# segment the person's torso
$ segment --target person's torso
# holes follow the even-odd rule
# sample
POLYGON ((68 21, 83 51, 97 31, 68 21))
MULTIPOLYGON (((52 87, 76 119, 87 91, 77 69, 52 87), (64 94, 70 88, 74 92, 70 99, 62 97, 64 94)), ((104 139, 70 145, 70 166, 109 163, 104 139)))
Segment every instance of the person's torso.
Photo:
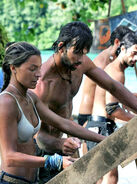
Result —
MULTIPOLYGON (((17 129, 18 140, 17 141, 17 150, 18 152, 30 155, 36 155, 36 144, 33 138, 34 135, 39 131, 41 124, 41 122, 34 104, 32 99, 29 95, 31 106, 32 106, 32 110, 36 117, 36 126, 34 127, 30 121, 29 122, 27 115, 26 117, 26 110, 24 114, 24 110, 20 104, 18 100, 12 93, 5 91, 1 93, 1 95, 4 94, 12 96, 12 98, 14 98, 17 104, 18 110, 19 108, 20 118, 18 122, 17 129)), ((6 167, 2 162, 1 168, 5 171, 14 175, 23 177, 27 179, 27 180, 34 181, 36 176, 37 170, 36 168, 26 167, 6 167)), ((30 112, 32 116, 32 114, 31 110, 29 111, 27 109, 27 113, 28 112, 30 112)))
MULTIPOLYGON (((98 86, 96 88, 94 101, 93 114, 94 115, 103 116, 113 120, 116 119, 112 116, 108 115, 105 109, 106 107, 107 102, 110 101, 110 95, 107 95, 108 92, 109 94, 109 92, 103 89, 98 86)), ((106 67, 105 72, 107 72, 108 75, 115 80, 123 84, 124 85, 125 80, 124 71, 120 70, 119 66, 118 65, 118 64, 113 62, 113 63, 110 64, 106 67)), ((117 99, 116 101, 118 101, 117 99)))
MULTIPOLYGON (((86 77, 84 82, 82 98, 82 101, 81 101, 79 113, 82 114, 92 114, 92 113, 96 114, 96 109, 98 109, 98 105, 104 107, 102 100, 102 97, 101 99, 97 98, 98 94, 97 96, 96 94, 98 90, 96 90, 97 85, 96 84, 95 82, 91 80, 87 77, 86 77)), ((110 62, 110 56, 109 49, 110 48, 106 49, 100 53, 99 54, 93 61, 93 62, 95 65, 103 70, 104 70, 104 69, 110 62)), ((99 113, 100 115, 100 112, 99 113)), ((104 112, 103 113, 104 115, 104 112)))
MULTIPOLYGON (((40 77, 43 78, 39 80, 38 83, 39 86, 44 86, 45 88, 46 103, 48 103, 49 108, 57 114, 65 118, 69 118, 68 119, 71 117, 72 109, 72 102, 73 98, 77 93, 80 87, 82 81, 83 73, 83 72, 80 65, 77 69, 78 70, 72 71, 71 72, 71 82, 67 81, 68 80, 63 80, 56 70, 56 68, 52 68, 47 69, 50 61, 47 61, 45 64, 44 69, 46 70, 44 74, 43 73, 44 77, 40 77)), ((52 132, 51 130, 47 130, 52 134, 59 136, 59 132, 57 129, 53 128, 52 127, 52 132)), ((46 126, 47 128, 47 124, 42 126, 46 126)), ((44 99, 40 99, 43 101, 44 102, 44 99)), ((65 75, 64 79, 66 77, 65 75)))

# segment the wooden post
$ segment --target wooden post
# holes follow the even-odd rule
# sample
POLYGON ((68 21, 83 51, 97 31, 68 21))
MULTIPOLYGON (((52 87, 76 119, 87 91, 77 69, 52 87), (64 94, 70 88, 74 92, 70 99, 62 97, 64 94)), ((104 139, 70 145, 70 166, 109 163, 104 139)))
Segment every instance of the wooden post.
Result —
POLYGON ((110 16, 111 4, 111 0, 109 0, 109 4, 108 13, 108 18, 110 16))
POLYGON ((125 7, 124 0, 121 0, 122 8, 122 12, 125 13, 126 13, 126 8, 125 7))
POLYGON ((113 169, 120 165, 123 161, 127 159, 133 155, 137 152, 137 134, 135 130, 137 129, 137 117, 134 117, 134 118, 121 128, 109 136, 86 154, 72 165, 67 168, 47 183, 46 184, 85 184, 91 183, 89 184, 94 184, 103 176, 108 172, 113 169))

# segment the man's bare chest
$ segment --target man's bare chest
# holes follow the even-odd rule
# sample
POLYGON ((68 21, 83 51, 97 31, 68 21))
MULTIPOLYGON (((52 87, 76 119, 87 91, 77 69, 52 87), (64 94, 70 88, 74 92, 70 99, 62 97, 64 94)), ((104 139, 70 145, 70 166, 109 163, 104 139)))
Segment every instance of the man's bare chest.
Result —
POLYGON ((69 81, 63 80, 59 77, 54 78, 50 79, 48 79, 48 85, 49 83, 48 87, 49 87, 48 93, 49 91, 48 98, 48 102, 49 104, 53 104, 53 103, 57 105, 57 106, 61 106, 66 104, 72 102, 73 97, 77 94, 78 91, 82 80, 82 76, 76 77, 77 76, 73 76, 71 84, 69 81))

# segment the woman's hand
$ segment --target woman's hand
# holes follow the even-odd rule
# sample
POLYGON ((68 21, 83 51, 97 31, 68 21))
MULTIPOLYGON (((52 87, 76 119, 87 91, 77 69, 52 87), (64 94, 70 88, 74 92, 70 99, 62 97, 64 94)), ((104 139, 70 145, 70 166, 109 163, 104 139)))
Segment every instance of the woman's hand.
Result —
POLYGON ((77 159, 78 161, 78 158, 73 158, 69 156, 63 156, 63 164, 62 168, 64 169, 69 166, 73 164, 77 159))

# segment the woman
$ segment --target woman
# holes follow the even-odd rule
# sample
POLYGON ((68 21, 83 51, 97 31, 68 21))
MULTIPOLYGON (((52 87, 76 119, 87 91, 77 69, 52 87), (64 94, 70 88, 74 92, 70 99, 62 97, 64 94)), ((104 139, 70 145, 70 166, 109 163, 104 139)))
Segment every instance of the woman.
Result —
POLYGON ((3 66, 4 78, 5 79, 2 91, 0 95, 0 139, 1 161, 1 168, 2 170, 0 178, 1 183, 20 183, 18 184, 36 183, 37 177, 37 168, 44 167, 48 168, 56 169, 60 170, 63 165, 63 169, 64 168, 73 163, 74 159, 67 157, 63 157, 57 154, 50 156, 45 155, 44 157, 40 157, 36 156, 36 145, 33 138, 40 128, 41 123, 39 116, 44 119, 46 118, 44 114, 47 114, 45 107, 41 104, 35 95, 27 91, 28 88, 35 88, 38 79, 40 75, 41 59, 39 50, 33 46, 25 42, 18 42, 9 46, 6 50, 3 66), (38 115, 36 108, 40 114, 38 115))
POLYGON ((59 129, 68 134, 84 139, 98 142, 102 141, 105 137, 97 134, 86 129, 74 122, 63 118, 57 115, 53 112, 44 104, 43 104, 33 92, 27 89, 33 89, 36 87, 37 81, 40 76, 41 59, 40 55, 40 51, 35 47, 25 42, 17 42, 10 45, 6 50, 4 61, 2 67, 4 74, 4 83, 0 97, 0 140, 1 162, 1 166, 2 172, 0 176, 1 183, 20 183, 18 184, 36 183, 37 168, 43 167, 47 168, 56 169, 60 171, 62 167, 64 168, 73 163, 75 159, 73 159, 70 157, 63 157, 57 154, 50 156, 45 155, 44 157, 35 156, 36 152, 35 142, 33 138, 40 128, 40 119, 44 121, 45 123, 48 118, 52 122, 51 125, 59 129))

